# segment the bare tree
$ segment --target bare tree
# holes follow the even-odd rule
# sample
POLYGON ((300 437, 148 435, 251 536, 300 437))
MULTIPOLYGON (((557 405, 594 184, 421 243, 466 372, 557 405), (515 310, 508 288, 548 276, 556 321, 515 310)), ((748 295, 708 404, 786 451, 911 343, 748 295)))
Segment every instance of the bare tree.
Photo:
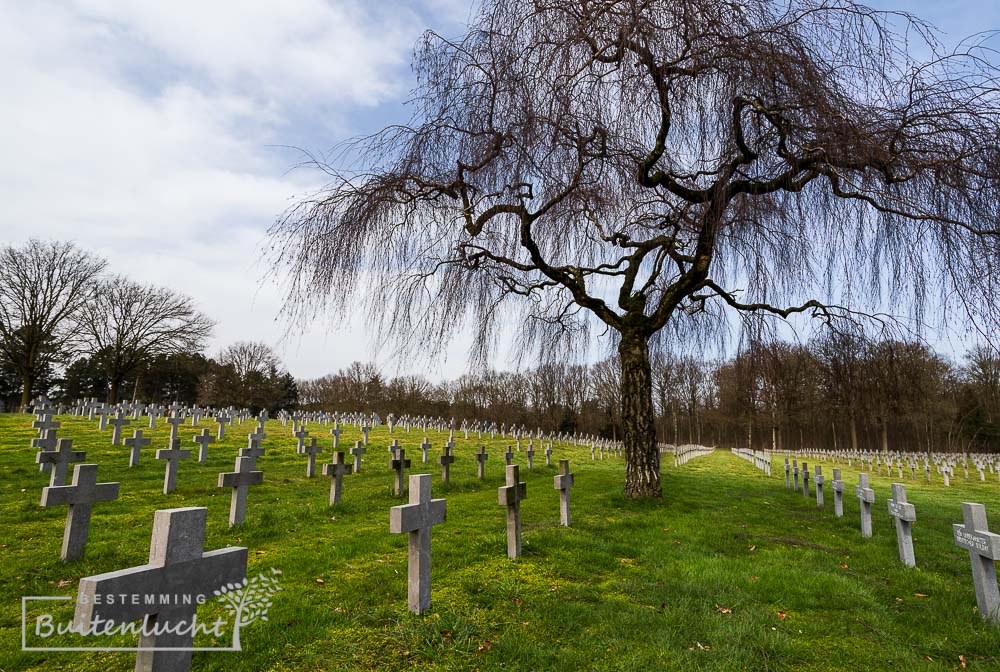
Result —
POLYGON ((289 272, 289 309, 294 316, 356 307, 356 289, 365 288, 373 317, 384 335, 437 354, 464 319, 474 323, 480 360, 518 318, 517 351, 549 358, 580 353, 596 330, 613 336, 621 366, 621 403, 628 497, 661 497, 649 352, 666 334, 719 323, 730 309, 754 319, 784 319, 797 313, 828 320, 899 311, 890 318, 913 323, 928 317, 927 296, 943 301, 942 315, 961 315, 986 332, 1000 320, 996 310, 1000 239, 996 224, 1000 199, 1000 103, 995 65, 979 40, 945 52, 927 24, 907 14, 879 12, 848 0, 485 0, 466 35, 456 42, 428 33, 415 51, 415 119, 343 147, 343 152, 322 164, 333 179, 328 189, 290 208, 272 228, 276 267, 289 272))
POLYGON ((79 323, 81 334, 102 364, 108 379, 108 399, 111 404, 118 402, 123 380, 156 357, 200 351, 211 334, 215 322, 196 310, 191 299, 165 288, 139 284, 121 276, 115 276, 99 283, 82 309, 79 323))
POLYGON ((6 246, 0 249, 0 354, 16 371, 22 382, 21 404, 29 404, 38 374, 74 346, 77 332, 73 326, 95 283, 106 266, 106 261, 80 249, 71 243, 32 240, 20 247, 6 246))

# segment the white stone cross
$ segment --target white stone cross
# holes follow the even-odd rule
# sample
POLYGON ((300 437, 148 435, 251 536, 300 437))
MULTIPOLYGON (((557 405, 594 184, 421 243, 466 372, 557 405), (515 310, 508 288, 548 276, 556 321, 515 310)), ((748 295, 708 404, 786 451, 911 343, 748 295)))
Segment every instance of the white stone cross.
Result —
POLYGON ((248 487, 263 484, 263 472, 255 470, 255 457, 240 456, 236 458, 234 472, 219 473, 218 478, 218 488, 232 488, 229 522, 230 526, 241 524, 245 520, 247 505, 248 487))
POLYGON ((521 556, 521 526, 520 503, 526 496, 526 482, 519 482, 519 465, 506 465, 505 481, 506 485, 498 488, 498 503, 507 508, 507 552, 509 558, 516 558, 521 556))
POLYGON ((88 537, 92 507, 95 502, 112 501, 118 498, 120 483, 97 483, 98 464, 77 464, 74 469, 71 485, 51 486, 43 488, 40 503, 42 507, 68 505, 69 509, 66 520, 60 559, 66 562, 83 558, 88 537))
POLYGON ((186 459, 190 457, 190 450, 184 450, 180 449, 180 443, 179 439, 175 439, 169 449, 158 449, 155 454, 155 458, 159 460, 165 460, 166 464, 163 490, 164 494, 168 494, 174 491, 176 487, 176 477, 179 459, 186 459))
POLYGON ((101 627, 109 621, 124 623, 143 619, 143 630, 139 640, 135 668, 136 672, 190 671, 192 651, 193 639, 193 626, 198 604, 211 597, 213 591, 223 586, 244 581, 246 573, 247 548, 233 547, 203 553, 207 512, 203 506, 155 511, 148 564, 80 579, 74 621, 77 631, 101 627), (177 596, 166 603, 158 599, 160 595, 177 596), (114 594, 115 600, 99 599, 114 594))
POLYGON ((151 439, 144 437, 141 429, 133 431, 133 436, 123 440, 124 445, 130 448, 129 467, 133 467, 139 464, 141 448, 151 444, 151 439))
POLYGON ((843 493, 845 489, 845 484, 841 476, 841 470, 838 468, 834 468, 833 473, 833 480, 831 483, 834 494, 834 499, 835 517, 843 517, 843 493))
POLYGON ((206 428, 202 430, 201 435, 195 435, 193 438, 193 442, 199 444, 199 453, 198 462, 203 463, 207 461, 207 445, 216 441, 215 437, 211 435, 209 429, 206 428))
POLYGON ((822 508, 824 505, 824 488, 825 478, 822 473, 822 467, 819 465, 815 465, 815 476, 813 480, 815 486, 817 507, 822 508))
POLYGON ((901 483, 893 483, 891 487, 892 491, 892 498, 888 500, 888 509, 890 516, 895 519, 899 556, 902 563, 909 567, 915 567, 915 559, 912 538, 912 523, 916 521, 915 507, 907 501, 905 485, 901 483))
POLYGON ((485 446, 481 446, 479 451, 475 455, 477 462, 477 478, 483 481, 484 475, 485 462, 487 461, 488 457, 485 446))
POLYGON ((978 609, 984 619, 1000 623, 1000 591, 998 587, 995 563, 1000 557, 1000 534, 990 533, 988 529, 985 507, 980 504, 966 502, 962 504, 964 524, 953 524, 956 545, 969 551, 978 609))
POLYGON ((313 478, 315 475, 316 456, 322 452, 322 448, 318 443, 317 438, 312 438, 309 445, 303 447, 302 452, 308 456, 306 474, 307 478, 313 478))
POLYGON ((131 420, 126 418, 124 411, 119 411, 114 419, 108 421, 113 426, 112 441, 112 445, 115 446, 121 445, 121 436, 123 427, 131 424, 131 420))
POLYGON ((332 477, 329 504, 332 506, 340 503, 341 499, 343 479, 344 475, 352 473, 352 466, 345 463, 345 453, 341 451, 334 452, 334 460, 332 463, 323 465, 322 472, 324 476, 332 477))
POLYGON ((861 520, 861 528, 862 536, 867 538, 872 536, 872 520, 871 513, 872 505, 875 500, 874 490, 869 487, 869 475, 862 472, 859 476, 859 485, 856 489, 856 495, 859 500, 861 520))
POLYGON ((392 507, 390 511, 390 532, 395 534, 408 533, 408 607, 411 612, 420 614, 431 606, 431 563, 430 542, 431 528, 435 525, 442 523, 446 520, 446 499, 431 499, 431 474, 410 475, 410 489, 409 504, 392 507))
POLYGON ((355 447, 349 451, 353 457, 353 473, 360 473, 362 464, 362 457, 366 452, 366 448, 363 446, 361 441, 355 441, 355 447))
POLYGON ((427 437, 425 436, 423 441, 420 445, 422 452, 422 462, 426 464, 428 457, 428 452, 432 446, 427 437))
POLYGON ((570 489, 573 484, 574 479, 572 474, 569 470, 569 460, 564 459, 559 461, 560 474, 553 477, 554 479, 554 488, 559 490, 560 504, 560 524, 564 526, 570 526, 570 489))
POLYGON ((442 470, 442 477, 441 479, 443 483, 448 483, 450 479, 450 465, 455 462, 455 457, 453 454, 453 442, 448 442, 444 448, 444 453, 438 457, 438 462, 441 466, 442 470))
POLYGON ((85 458, 85 451, 72 451, 72 439, 66 438, 57 439, 57 450, 47 450, 39 451, 36 455, 36 463, 41 464, 51 464, 50 479, 49 486, 60 486, 65 484, 69 463, 83 462, 85 458))
POLYGON ((405 470, 411 466, 410 460, 405 458, 405 450, 401 448, 397 452, 393 454, 393 458, 390 461, 390 467, 395 473, 395 477, 393 491, 395 496, 404 496, 406 491, 405 470))

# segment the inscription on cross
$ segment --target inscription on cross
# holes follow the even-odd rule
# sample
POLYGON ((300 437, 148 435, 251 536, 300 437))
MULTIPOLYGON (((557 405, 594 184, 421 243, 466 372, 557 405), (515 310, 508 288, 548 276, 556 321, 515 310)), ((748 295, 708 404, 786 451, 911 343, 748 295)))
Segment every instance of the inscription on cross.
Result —
POLYGON ((953 528, 956 545, 969 551, 978 609, 984 619, 1000 623, 1000 595, 994 561, 1000 560, 1000 534, 990 533, 988 527, 985 508, 982 504, 962 502, 964 525, 954 524, 953 528))

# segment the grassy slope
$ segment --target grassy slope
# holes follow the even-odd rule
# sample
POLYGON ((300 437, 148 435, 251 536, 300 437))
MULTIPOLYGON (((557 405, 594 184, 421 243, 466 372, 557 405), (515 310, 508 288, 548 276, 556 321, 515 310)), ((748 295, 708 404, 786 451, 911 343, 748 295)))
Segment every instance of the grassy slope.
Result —
MULTIPOLYGON (((502 442, 490 442, 486 482, 477 483, 472 453, 481 442, 459 440, 450 486, 440 484, 437 464, 426 466, 434 476, 434 496, 448 499, 448 521, 433 531, 433 609, 421 618, 406 612, 406 538, 388 533, 391 475, 386 466, 386 429, 375 430, 363 472, 346 479, 343 507, 327 508, 328 479, 305 479, 305 458, 295 454, 290 428, 269 422, 268 454, 260 460, 266 484, 250 491, 248 524, 228 530, 228 493, 216 488, 217 472, 228 471, 252 424, 230 428, 226 442, 211 445, 208 463, 182 462, 175 494, 161 494, 163 463, 152 459, 152 449, 165 446, 166 427, 158 426, 138 468, 127 468, 127 449, 110 447, 110 431, 98 433, 96 423, 64 416, 62 432, 100 466, 100 481, 122 481, 121 500, 96 506, 86 560, 64 566, 58 559, 65 508, 40 509, 37 502, 46 478, 34 465, 29 416, 0 415, 0 670, 73 669, 78 671, 132 669, 131 653, 27 653, 19 651, 21 595, 72 595, 79 577, 145 563, 154 509, 198 505, 210 507, 206 550, 236 543, 250 547, 250 573, 280 568, 283 585, 266 622, 249 625, 243 632, 244 652, 195 654, 195 670, 657 670, 957 669, 962 655, 971 669, 1000 669, 1000 629, 983 623, 976 612, 967 554, 953 545, 950 524, 961 520, 960 501, 982 501, 1000 529, 1000 484, 959 481, 952 489, 915 483, 908 490, 916 509, 915 540, 918 569, 908 571, 897 562, 893 527, 884 510, 890 478, 873 476, 877 499, 874 539, 860 539, 857 500, 847 496, 845 518, 834 519, 829 487, 826 510, 783 488, 783 475, 769 479, 723 450, 678 468, 664 467, 664 504, 628 502, 621 497, 622 461, 592 462, 587 448, 556 447, 554 458, 569 457, 575 474, 572 529, 558 527, 558 496, 539 450, 532 473, 518 456, 529 491, 524 512, 524 557, 514 562, 505 558, 504 510, 496 504, 496 487, 502 483, 502 442)), ((418 466, 421 433, 395 432, 418 466)), ((185 426, 181 437, 195 455, 194 428, 185 426)), ((360 433, 348 427, 341 445, 352 445, 360 433)), ((430 433, 437 455, 446 435, 430 433)), ((857 471, 844 468, 851 494, 857 471)))

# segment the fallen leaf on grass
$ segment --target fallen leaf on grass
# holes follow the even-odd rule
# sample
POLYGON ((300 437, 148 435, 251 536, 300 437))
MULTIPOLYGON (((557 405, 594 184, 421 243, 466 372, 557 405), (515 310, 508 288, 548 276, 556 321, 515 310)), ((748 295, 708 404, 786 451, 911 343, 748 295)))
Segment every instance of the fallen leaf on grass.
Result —
POLYGON ((556 585, 552 585, 550 589, 551 592, 554 592, 558 590, 558 586, 556 585))
POLYGON ((926 594, 918 593, 914 593, 913 596, 917 598, 925 598, 929 596, 926 594))
POLYGON ((784 611, 778 611, 777 614, 780 620, 786 620, 788 614, 784 611))
POLYGON ((267 551, 265 550, 258 550, 254 553, 256 553, 256 555, 262 555, 267 553, 267 551))
POLYGON ((733 613, 731 608, 721 606, 715 603, 715 607, 719 613, 725 614, 729 614, 733 613))
POLYGON ((64 580, 59 580, 57 585, 60 588, 70 585, 73 581, 66 579, 62 579, 64 580))
POLYGON ((751 552, 754 552, 756 549, 756 545, 752 545, 749 547, 749 551, 751 552))
POLYGON ((672 542, 676 545, 680 545, 681 543, 681 541, 676 539, 672 542))
POLYGON ((315 581, 318 584, 325 584, 325 580, 321 578, 316 578, 315 581))
POLYGON ((841 569, 846 569, 848 568, 848 564, 844 563, 841 563, 840 566, 841 569))
POLYGON ((750 578, 752 583, 754 583, 758 581, 759 579, 759 577, 755 576, 751 576, 750 578))
POLYGON ((520 607, 522 603, 522 600, 519 598, 514 598, 513 601, 514 605, 520 607))
POLYGON ((964 655, 960 655, 959 658, 960 663, 962 668, 965 669, 967 668, 967 664, 964 655))
POLYGON ((476 649, 476 653, 480 653, 486 651, 492 650, 492 643, 487 639, 482 642, 476 649))
MULTIPOLYGON (((711 646, 702 645, 700 642, 696 642, 696 645, 699 650, 707 651, 711 650, 711 646)), ((694 650, 693 648, 689 650, 694 650)))

